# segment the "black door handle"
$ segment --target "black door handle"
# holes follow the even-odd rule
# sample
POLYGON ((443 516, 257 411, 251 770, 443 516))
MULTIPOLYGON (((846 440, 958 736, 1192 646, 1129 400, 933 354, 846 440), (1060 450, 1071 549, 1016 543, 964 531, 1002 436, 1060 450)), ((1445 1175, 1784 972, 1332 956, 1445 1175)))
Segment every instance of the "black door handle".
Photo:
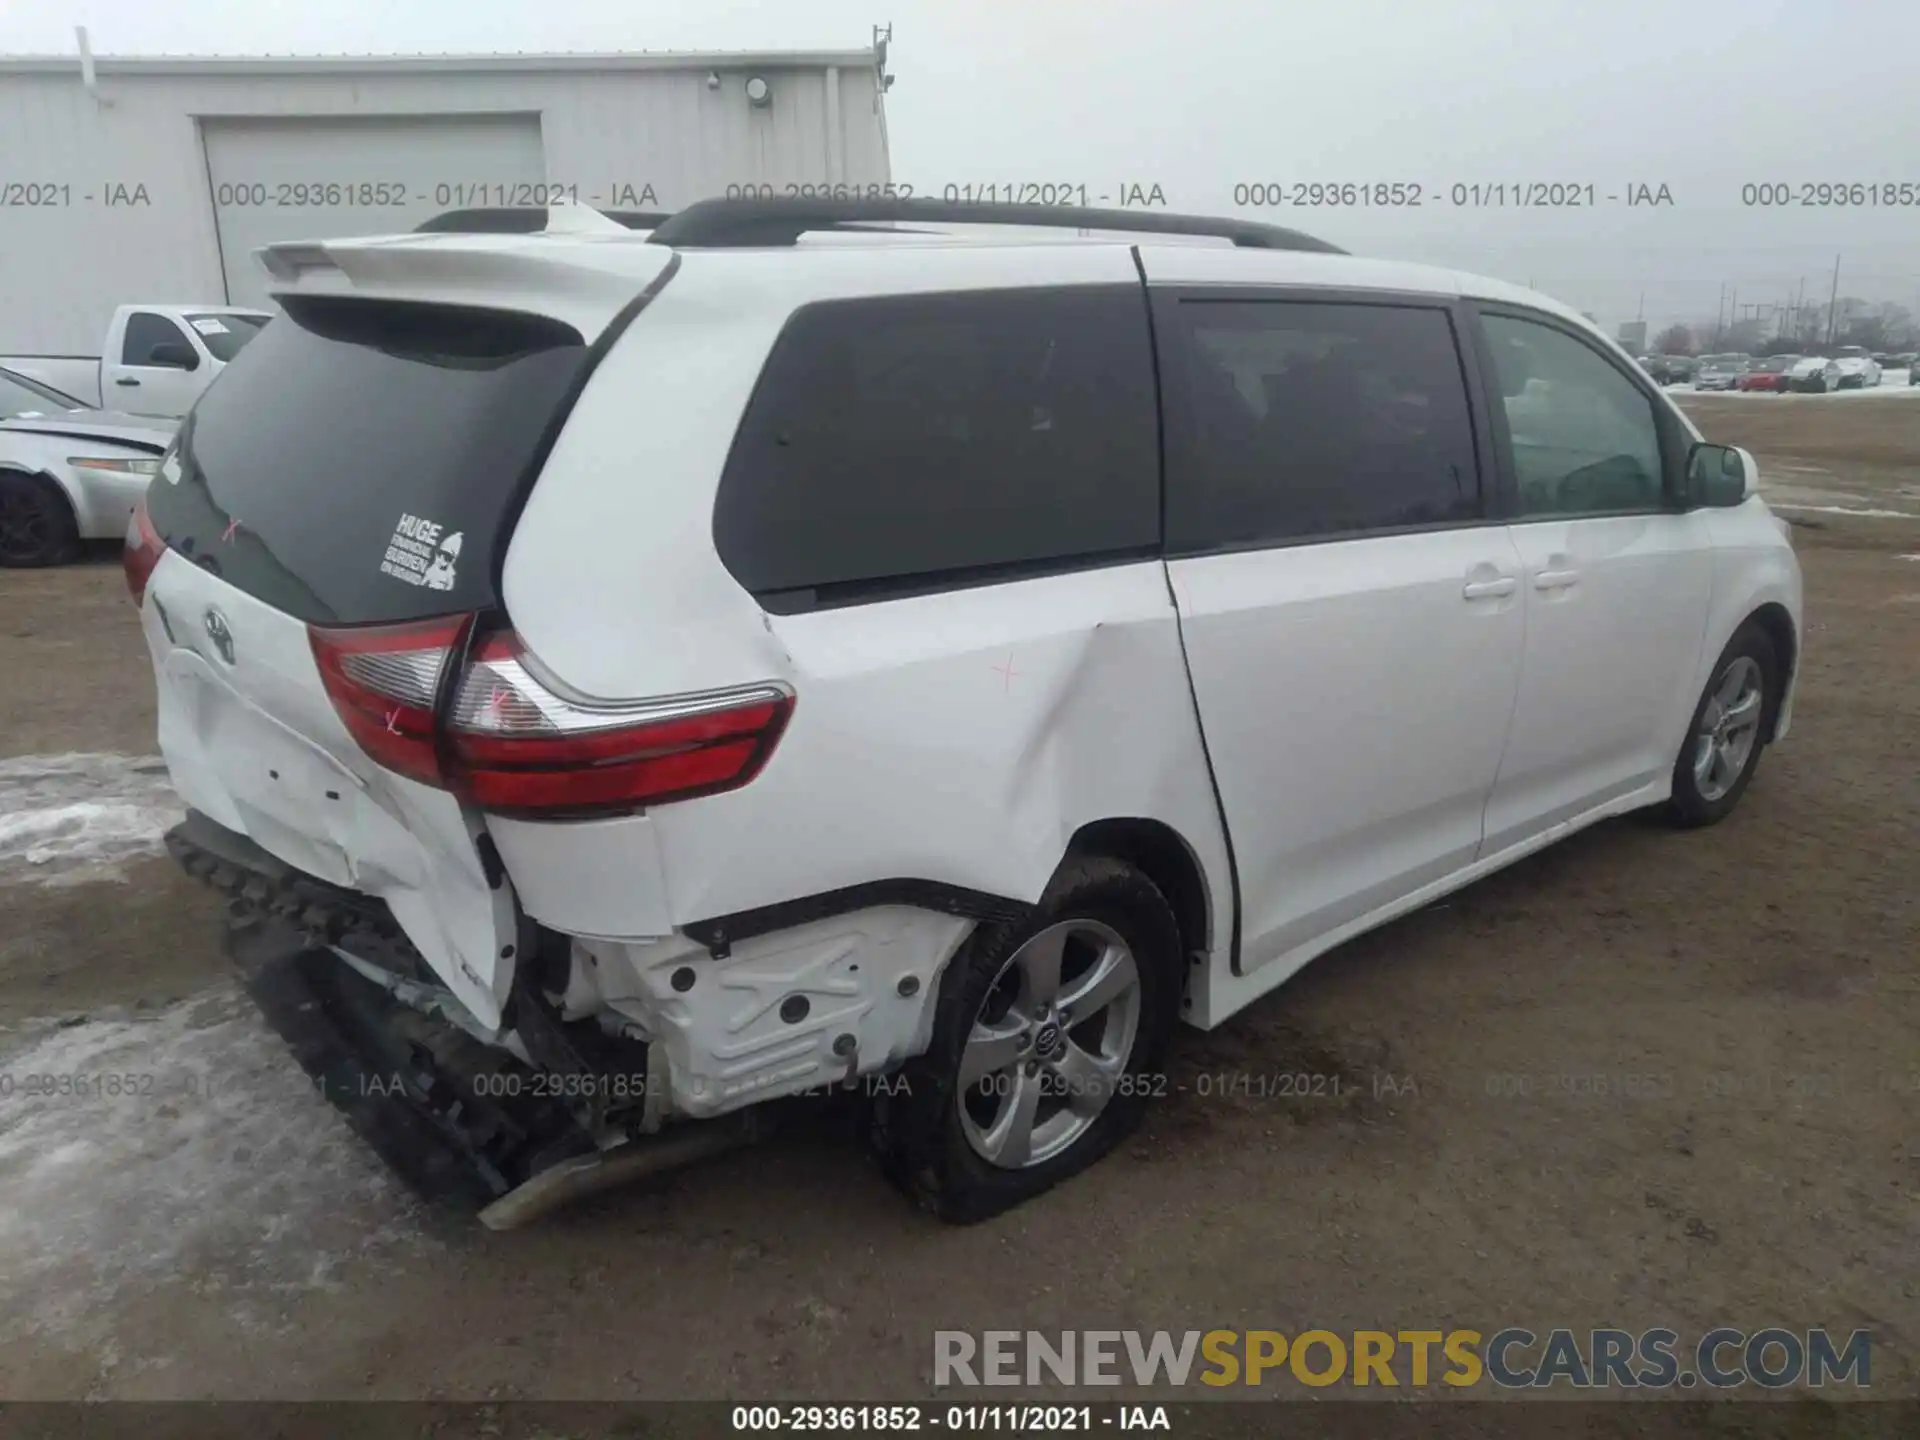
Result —
POLYGON ((137 378, 131 377, 121 377, 114 382, 119 386, 128 387, 138 387, 141 383, 137 378))

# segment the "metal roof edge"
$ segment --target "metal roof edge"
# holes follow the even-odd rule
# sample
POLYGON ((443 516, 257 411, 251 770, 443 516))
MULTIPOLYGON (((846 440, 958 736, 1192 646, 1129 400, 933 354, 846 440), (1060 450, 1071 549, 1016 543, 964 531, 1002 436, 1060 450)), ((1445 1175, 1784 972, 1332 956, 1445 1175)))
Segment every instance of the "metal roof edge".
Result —
MULTIPOLYGON (((365 55, 214 55, 94 56, 94 67, 99 74, 217 75, 459 72, 569 72, 603 70, 655 70, 777 68, 875 68, 876 53, 870 50, 698 52, 587 52, 365 55)), ((77 55, 0 55, 0 74, 41 73, 78 74, 81 62, 77 55)))

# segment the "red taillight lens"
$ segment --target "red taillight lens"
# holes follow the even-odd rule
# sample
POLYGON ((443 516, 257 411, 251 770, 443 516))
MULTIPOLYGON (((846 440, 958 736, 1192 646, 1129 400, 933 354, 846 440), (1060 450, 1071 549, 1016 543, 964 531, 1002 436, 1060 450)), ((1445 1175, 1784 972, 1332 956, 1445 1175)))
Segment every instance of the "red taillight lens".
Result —
POLYGON ((517 635, 502 631, 475 646, 455 692, 443 740, 451 771, 441 769, 434 706, 450 659, 460 653, 473 617, 464 615, 398 625, 309 629, 312 650, 332 704, 356 742, 375 762, 422 783, 452 789, 479 809, 502 814, 556 818, 625 813, 645 806, 727 791, 745 785, 765 767, 793 709, 792 693, 776 683, 616 706, 569 696, 534 673, 517 635))
POLYGON ((323 681, 337 713, 358 745, 380 764, 422 784, 445 786, 436 751, 434 703, 449 658, 456 653, 471 616, 461 615, 398 625, 327 628, 309 626, 310 644, 323 681))
POLYGON ((153 571, 164 554, 166 546, 152 525, 144 498, 135 503, 126 532, 122 560, 127 587, 137 607, 143 602, 144 593, 153 571))
POLYGON ((508 631, 477 646, 449 716, 448 745, 458 772, 454 783, 477 807, 494 812, 552 816, 614 813, 734 789, 749 783, 766 765, 792 712, 793 696, 784 686, 770 684, 615 706, 566 696, 532 671, 518 638, 508 631))

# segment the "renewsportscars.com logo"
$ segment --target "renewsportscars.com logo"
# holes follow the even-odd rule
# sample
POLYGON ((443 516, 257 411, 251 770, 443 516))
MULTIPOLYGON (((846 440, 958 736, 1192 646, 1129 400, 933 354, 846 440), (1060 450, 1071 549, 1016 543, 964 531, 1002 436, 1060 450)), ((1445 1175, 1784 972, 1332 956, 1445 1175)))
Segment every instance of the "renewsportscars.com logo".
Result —
POLYGON ((1151 1331, 935 1331, 935 1386, 1240 1386, 1266 1385, 1421 1387, 1433 1383, 1462 1388, 1486 1385, 1504 1389, 1679 1389, 1848 1385, 1869 1387, 1871 1335, 1855 1329, 1841 1343, 1824 1327, 1801 1332, 1775 1327, 1749 1332, 1726 1327, 1711 1329, 1686 1347, 1675 1330, 1552 1329, 1543 1337, 1514 1326, 1486 1336, 1475 1330, 1307 1330, 1291 1336, 1275 1330, 1151 1331))

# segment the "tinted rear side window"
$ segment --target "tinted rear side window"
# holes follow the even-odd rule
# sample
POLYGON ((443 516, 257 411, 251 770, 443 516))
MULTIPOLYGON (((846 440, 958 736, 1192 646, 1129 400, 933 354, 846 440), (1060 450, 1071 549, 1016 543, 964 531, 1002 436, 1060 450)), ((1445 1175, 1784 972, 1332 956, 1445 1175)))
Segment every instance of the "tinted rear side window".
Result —
POLYGON ((1436 308, 1307 302, 1188 300, 1174 307, 1180 379, 1171 390, 1166 543, 1183 552, 1246 547, 1469 521, 1482 513, 1472 425, 1461 360, 1448 313, 1436 308))
POLYGON ((895 297, 815 304, 797 312, 778 339, 742 422, 717 496, 714 531, 718 553, 736 579, 775 611, 904 593, 1134 552, 1151 553, 1159 541, 1157 404, 1144 296, 1136 286, 895 297))
POLYGON ((304 620, 319 623, 397 621, 478 608, 494 603, 493 558, 502 531, 517 511, 523 478, 586 362, 586 343, 571 327, 541 317, 436 306, 312 299, 288 301, 286 312, 248 342, 192 411, 180 432, 178 481, 163 472, 149 489, 149 515, 166 542, 233 584, 304 620))

